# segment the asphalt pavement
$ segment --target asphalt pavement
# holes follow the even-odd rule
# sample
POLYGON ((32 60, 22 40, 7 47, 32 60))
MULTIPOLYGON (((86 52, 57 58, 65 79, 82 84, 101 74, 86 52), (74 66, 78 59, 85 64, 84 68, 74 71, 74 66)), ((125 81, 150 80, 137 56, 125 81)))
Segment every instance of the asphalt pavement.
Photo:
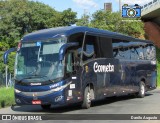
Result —
MULTIPOLYGON (((53 107, 49 110, 43 110, 40 106, 36 105, 24 106, 13 106, 6 108, 0 109, 0 114, 51 114, 53 115, 58 113, 63 114, 136 114, 160 114, 160 89, 157 89, 146 93, 146 96, 143 98, 137 98, 134 96, 128 96, 118 97, 106 98, 106 99, 94 102, 91 108, 89 109, 81 109, 80 106, 74 105, 76 106, 70 106, 58 108, 53 108, 53 107)), ((112 121, 106 120, 108 121, 100 120, 99 119, 98 123, 115 122, 122 123, 120 122, 126 123, 130 123, 134 122, 135 123, 135 121, 129 120, 131 121, 112 121)), ((160 123, 160 119, 159 121, 152 121, 154 120, 148 121, 141 121, 137 120, 136 123, 160 123)), ((76 122, 74 121, 67 121, 61 120, 63 121, 55 121, 60 123, 65 122, 76 122)), ((95 120, 93 121, 94 120, 87 121, 87 123, 91 122, 93 123, 97 123, 95 118, 95 120)), ((86 122, 85 119, 84 119, 76 121, 77 122, 86 122)), ((51 121, 44 121, 47 123, 53 122, 51 121)), ((40 121, 36 121, 39 123, 40 123, 40 121)), ((17 121, 14 122, 17 123, 17 121)))

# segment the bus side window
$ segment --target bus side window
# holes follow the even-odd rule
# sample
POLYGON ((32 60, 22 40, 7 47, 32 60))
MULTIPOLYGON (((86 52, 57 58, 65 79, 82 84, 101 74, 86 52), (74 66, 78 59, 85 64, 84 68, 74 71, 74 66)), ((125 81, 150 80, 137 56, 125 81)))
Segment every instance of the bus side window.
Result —
POLYGON ((134 57, 134 48, 131 48, 130 51, 131 51, 131 55, 130 56, 133 61, 134 57))
POLYGON ((150 46, 146 45, 144 48, 144 55, 146 60, 150 60, 150 46))
MULTIPOLYGON (((101 59, 102 58, 113 58, 113 48, 111 48, 115 46, 112 46, 112 38, 106 37, 99 37, 99 46, 97 47, 100 47, 97 49, 95 50, 98 51, 98 49, 99 49, 101 59)), ((97 56, 97 53, 96 54, 97 56)))
POLYGON ((119 59, 121 58, 120 53, 118 48, 117 48, 113 50, 113 57, 119 59))
POLYGON ((120 59, 124 59, 124 57, 125 53, 124 48, 119 48, 119 57, 120 59))
POLYGON ((95 56, 94 41, 94 37, 92 36, 86 36, 85 44, 83 50, 83 61, 86 61, 90 59, 93 59, 95 56))
POLYGON ((144 54, 142 46, 141 46, 137 48, 136 49, 137 53, 138 51, 138 59, 139 59, 143 60, 144 58, 144 54))
POLYGON ((156 49, 152 44, 151 49, 151 60, 156 60, 156 49))
POLYGON ((82 47, 81 47, 77 49, 78 55, 77 53, 77 57, 79 57, 80 59, 81 55, 81 54, 83 51, 82 52, 82 47))
POLYGON ((120 49, 113 50, 113 54, 115 58, 120 59, 124 59, 124 57, 125 53, 123 48, 118 48, 120 49))
POLYGON ((66 72, 68 73, 72 73, 73 71, 73 52, 72 54, 71 52, 67 54, 66 65, 66 72))
POLYGON ((124 50, 124 58, 127 60, 131 59, 130 58, 130 50, 127 46, 124 50))
POLYGON ((118 49, 113 49, 113 57, 116 58, 117 58, 118 54, 118 49))
POLYGON ((139 54, 137 50, 137 48, 135 48, 135 60, 138 60, 139 58, 139 54))
POLYGON ((149 44, 146 48, 145 46, 145 50, 146 52, 145 51, 146 60, 155 60, 156 52, 155 47, 150 45, 149 44))

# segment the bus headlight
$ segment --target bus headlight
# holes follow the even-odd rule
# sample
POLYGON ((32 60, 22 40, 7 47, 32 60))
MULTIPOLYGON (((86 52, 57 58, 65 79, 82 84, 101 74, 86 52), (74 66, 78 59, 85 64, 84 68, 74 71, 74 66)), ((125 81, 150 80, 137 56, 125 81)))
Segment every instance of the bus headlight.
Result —
POLYGON ((21 91, 17 89, 13 89, 15 90, 15 93, 20 93, 21 91))

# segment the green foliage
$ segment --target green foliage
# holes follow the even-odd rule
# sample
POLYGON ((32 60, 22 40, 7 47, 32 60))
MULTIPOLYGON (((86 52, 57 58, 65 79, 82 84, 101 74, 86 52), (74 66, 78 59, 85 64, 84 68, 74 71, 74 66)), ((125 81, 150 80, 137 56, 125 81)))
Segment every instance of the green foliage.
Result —
POLYGON ((160 87, 160 63, 158 61, 157 66, 157 86, 160 87))
MULTIPOLYGON (((76 12, 74 12, 70 9, 64 10, 63 12, 59 12, 55 10, 49 6, 39 2, 37 2, 26 0, 3 0, 5 1, 0 1, 0 5, 1 9, 0 14, 0 41, 3 42, 4 42, 10 46, 8 47, 14 47, 16 46, 18 41, 23 37, 23 35, 34 31, 37 30, 54 27, 59 26, 65 26, 71 24, 69 23, 74 23, 77 21, 76 18, 76 12)), ((0 46, 0 50, 2 50, 7 49, 2 47, 1 48, 1 43, 0 46)))
MULTIPOLYGON (((10 54, 9 55, 8 60, 8 64, 9 74, 10 72, 13 76, 14 72, 14 68, 15 58, 16 53, 14 52, 10 54)), ((5 64, 3 62, 3 56, 4 52, 0 52, 0 73, 4 73, 5 71, 5 64)))
POLYGON ((81 20, 80 18, 76 24, 79 26, 89 26, 89 22, 90 16, 85 14, 81 17, 81 20))
POLYGON ((0 73, 4 73, 5 71, 5 64, 3 62, 3 53, 5 52, 0 52, 0 73))
POLYGON ((9 73, 11 73, 13 76, 14 72, 14 66, 16 53, 15 52, 11 52, 13 53, 9 54, 8 61, 8 63, 9 73))
POLYGON ((157 60, 157 61, 160 65, 160 48, 156 48, 157 60))
POLYGON ((158 48, 156 49, 157 59, 157 83, 159 87, 160 85, 160 48, 158 48))
POLYGON ((116 13, 112 13, 109 11, 98 11, 93 14, 93 18, 90 25, 92 27, 98 28, 106 30, 114 31, 118 31, 116 30, 118 29, 121 18, 119 14, 120 13, 114 12, 116 13))
MULTIPOLYGON (((71 24, 73 24, 77 21, 76 16, 77 13, 72 11, 72 9, 70 8, 68 9, 63 11, 61 15, 61 20, 62 26, 67 26, 71 24)), ((60 22, 60 21, 59 20, 59 22, 60 22)))
POLYGON ((87 26, 101 29, 105 30, 109 30, 110 31, 122 33, 126 35, 132 36, 138 38, 143 38, 144 36, 143 23, 140 21, 138 21, 135 19, 132 21, 128 19, 125 19, 121 17, 121 13, 119 12, 103 11, 97 11, 90 17, 87 15, 83 15, 81 19, 79 19, 78 23, 77 21, 77 25, 83 26, 87 26), (90 22, 89 19, 89 18, 92 18, 90 22))
POLYGON ((10 105, 15 104, 14 97, 14 88, 12 88, 0 87, 0 108, 3 108, 7 106, 12 106, 10 105))
POLYGON ((8 44, 4 42, 0 42, 0 51, 4 51, 8 49, 9 48, 9 44, 8 44))

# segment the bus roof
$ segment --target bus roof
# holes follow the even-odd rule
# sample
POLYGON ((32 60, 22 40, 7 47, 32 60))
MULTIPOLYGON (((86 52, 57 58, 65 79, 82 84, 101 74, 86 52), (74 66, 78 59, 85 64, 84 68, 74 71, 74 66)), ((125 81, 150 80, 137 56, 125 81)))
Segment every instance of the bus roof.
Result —
POLYGON ((45 29, 34 32, 26 35, 22 38, 22 42, 29 41, 34 41, 47 39, 52 38, 57 35, 62 35, 69 36, 73 34, 79 33, 83 33, 87 32, 92 34, 94 35, 98 35, 105 36, 116 39, 119 39, 131 41, 136 41, 141 42, 152 43, 152 42, 147 40, 143 40, 139 39, 124 35, 119 33, 103 30, 98 29, 94 28, 90 28, 81 26, 68 26, 66 27, 61 27, 45 29))

